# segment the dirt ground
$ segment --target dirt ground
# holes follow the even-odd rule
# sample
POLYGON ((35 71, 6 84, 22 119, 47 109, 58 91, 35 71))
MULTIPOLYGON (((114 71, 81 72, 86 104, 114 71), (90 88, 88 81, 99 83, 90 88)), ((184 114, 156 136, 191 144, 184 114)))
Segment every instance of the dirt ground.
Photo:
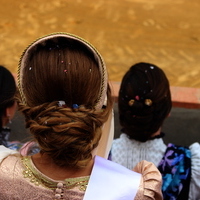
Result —
POLYGON ((36 0, 32 1, 28 0, 0 0, 0 64, 4 65, 14 73, 17 73, 17 67, 20 56, 24 48, 31 42, 38 37, 53 32, 69 32, 80 36, 91 42, 100 52, 104 58, 108 68, 110 81, 120 81, 126 70, 134 63, 143 61, 153 63, 161 67, 166 73, 169 78, 171 85, 175 86, 194 87, 200 87, 200 0, 194 0, 114 0, 41 0, 43 1, 36 0))

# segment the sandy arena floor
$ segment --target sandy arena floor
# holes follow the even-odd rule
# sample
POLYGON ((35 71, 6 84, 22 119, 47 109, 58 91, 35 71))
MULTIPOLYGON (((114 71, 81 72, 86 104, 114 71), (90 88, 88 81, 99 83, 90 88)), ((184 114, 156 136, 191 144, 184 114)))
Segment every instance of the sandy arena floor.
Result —
POLYGON ((166 73, 169 78, 171 85, 175 86, 196 87, 200 87, 200 1, 198 0, 161 0, 80 0, 36 0, 32 1, 26 0, 0 0, 0 64, 7 66, 12 72, 16 73, 18 63, 21 53, 26 46, 36 38, 52 32, 68 32, 76 34, 90 41, 100 52, 103 56, 107 65, 109 73, 109 78, 114 81, 120 81, 126 70, 133 64, 141 61, 153 63, 161 67, 166 73))

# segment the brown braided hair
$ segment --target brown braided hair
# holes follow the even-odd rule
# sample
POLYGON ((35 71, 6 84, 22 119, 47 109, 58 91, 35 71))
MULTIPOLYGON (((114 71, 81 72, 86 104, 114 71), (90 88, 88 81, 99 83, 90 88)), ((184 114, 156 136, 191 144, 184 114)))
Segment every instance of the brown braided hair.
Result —
POLYGON ((41 44, 37 45, 30 50, 23 72, 23 89, 26 99, 26 105, 22 103, 20 97, 18 97, 19 110, 25 115, 26 120, 26 124, 34 138, 38 143, 41 149, 41 153, 47 153, 57 165, 62 167, 67 166, 80 168, 86 166, 92 157, 91 151, 96 148, 99 142, 101 135, 101 127, 108 117, 112 107, 112 101, 110 88, 108 85, 107 94, 107 105, 100 110, 95 109, 95 105, 98 98, 101 82, 101 76, 98 64, 90 50, 84 46, 81 42, 75 40, 62 37, 48 39, 41 44), (65 106, 59 106, 58 103, 61 100, 65 102, 65 106), (73 108, 73 104, 77 104, 79 108, 73 108))

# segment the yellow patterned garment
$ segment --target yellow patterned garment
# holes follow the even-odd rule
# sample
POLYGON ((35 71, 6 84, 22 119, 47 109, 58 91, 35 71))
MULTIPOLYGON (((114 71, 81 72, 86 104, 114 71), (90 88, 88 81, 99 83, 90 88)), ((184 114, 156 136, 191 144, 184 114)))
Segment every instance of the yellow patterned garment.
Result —
MULTIPOLYGON (((51 179, 40 172, 34 165, 30 157, 23 157, 18 154, 13 154, 15 155, 10 155, 3 159, 3 160, 0 164, 0 200, 7 200, 11 199, 18 200, 41 200, 56 199, 61 194, 61 199, 72 200, 82 200, 89 180, 89 176, 83 177, 66 179, 63 181, 56 181, 51 179)), ((148 162, 141 162, 135 170, 136 171, 143 174, 143 178, 141 181, 139 189, 135 198, 137 200, 148 200, 152 199, 161 200, 162 198, 160 191, 161 182, 161 177, 155 166, 148 162)))

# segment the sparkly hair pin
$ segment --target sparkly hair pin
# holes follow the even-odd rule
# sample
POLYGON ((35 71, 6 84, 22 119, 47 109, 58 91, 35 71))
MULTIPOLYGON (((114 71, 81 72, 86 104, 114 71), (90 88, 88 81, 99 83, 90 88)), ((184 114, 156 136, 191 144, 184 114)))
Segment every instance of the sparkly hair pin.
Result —
POLYGON ((129 106, 133 106, 133 104, 135 103, 135 100, 139 101, 140 100, 140 97, 137 94, 134 99, 129 100, 129 102, 128 102, 129 106), (134 99, 136 99, 134 100, 134 99))
POLYGON ((133 99, 129 100, 128 104, 129 106, 133 106, 133 105, 135 101, 136 100, 133 99))
POLYGON ((79 107, 79 105, 78 104, 74 104, 71 106, 75 109, 78 109, 79 107))
POLYGON ((63 107, 67 105, 66 104, 65 101, 58 101, 58 105, 59 107, 63 107))
MULTIPOLYGON (((65 101, 58 101, 58 106, 61 107, 66 107, 66 105, 65 101)), ((73 103, 72 108, 77 109, 79 108, 79 105, 78 104, 74 104, 73 103)))
MULTIPOLYGON (((151 99, 145 99, 144 102, 145 105, 150 106, 151 106, 153 102, 152 101, 151 99)), ((134 105, 135 101, 136 100, 132 99, 130 101, 129 99, 128 105, 131 107, 134 105)))

